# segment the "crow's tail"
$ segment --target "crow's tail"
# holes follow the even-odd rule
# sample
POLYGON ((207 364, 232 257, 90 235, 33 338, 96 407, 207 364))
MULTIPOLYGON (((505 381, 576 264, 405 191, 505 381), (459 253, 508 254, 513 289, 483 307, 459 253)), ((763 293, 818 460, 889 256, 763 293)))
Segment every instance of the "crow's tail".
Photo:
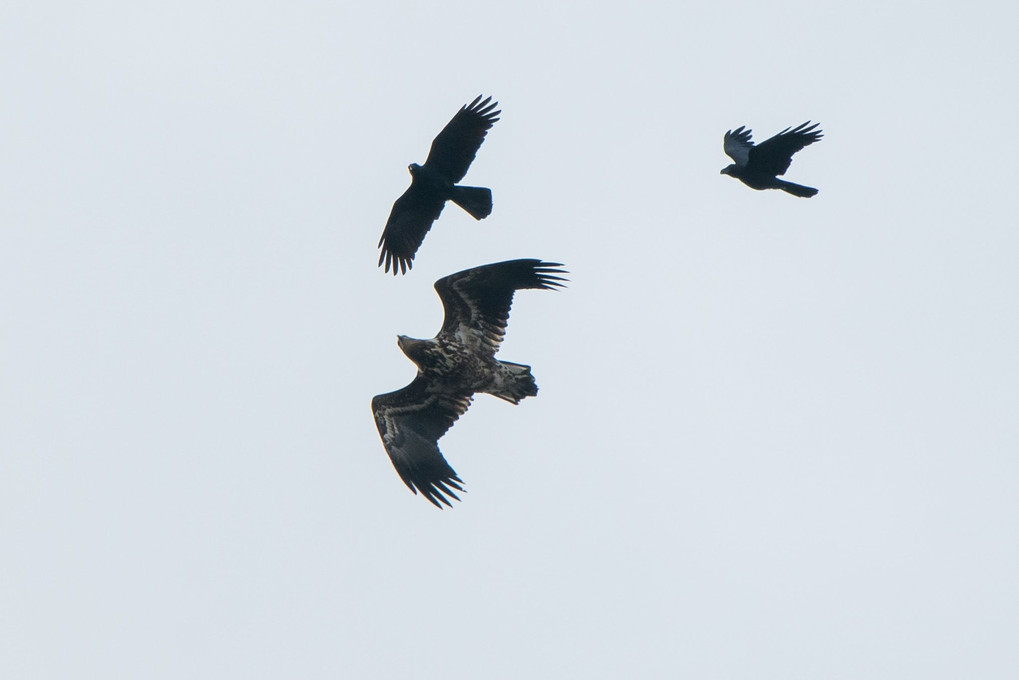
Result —
POLYGON ((805 198, 812 197, 818 193, 818 189, 796 184, 782 180, 776 180, 779 188, 795 196, 805 198))
POLYGON ((491 214, 493 207, 491 190, 487 188, 460 186, 453 186, 452 201, 461 207, 477 220, 483 219, 491 214))

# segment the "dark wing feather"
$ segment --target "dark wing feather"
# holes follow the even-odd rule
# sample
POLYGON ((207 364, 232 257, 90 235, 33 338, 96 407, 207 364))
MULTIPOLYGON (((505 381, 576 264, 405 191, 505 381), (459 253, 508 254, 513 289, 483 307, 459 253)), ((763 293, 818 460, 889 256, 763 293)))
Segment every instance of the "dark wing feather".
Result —
POLYGON ((494 356, 504 336, 514 291, 520 289, 552 289, 563 286, 566 279, 558 275, 566 273, 561 264, 544 262, 537 259, 520 259, 486 265, 459 272, 438 280, 434 286, 444 306, 445 318, 439 336, 455 336, 463 342, 468 342, 494 356))
POLYGON ((441 508, 440 502, 452 506, 447 497, 460 500, 454 491, 463 491, 462 481, 441 454, 437 444, 438 440, 467 409, 471 402, 471 395, 439 393, 431 390, 429 379, 418 376, 411 384, 400 390, 373 397, 372 408, 377 427, 387 452, 396 470, 404 482, 414 493, 419 492, 433 504, 441 508))
POLYGON ((425 165, 448 179, 455 184, 465 176, 488 131, 499 118, 501 111, 496 109, 498 102, 491 102, 491 96, 481 101, 481 94, 473 102, 462 107, 437 136, 433 140, 425 165))
POLYGON ((395 201, 378 245, 382 249, 379 259, 379 267, 385 263, 385 271, 389 272, 391 265, 395 276, 398 272, 404 273, 412 267, 412 261, 426 234, 443 209, 445 201, 419 182, 413 184, 395 201))
POLYGON ((752 131, 741 126, 734 130, 727 131, 724 136, 723 145, 724 152, 731 157, 738 167, 745 167, 748 163, 750 151, 755 147, 751 139, 752 131))
POLYGON ((788 169, 793 155, 807 146, 819 140, 822 136, 822 131, 814 131, 818 124, 810 125, 810 120, 794 128, 788 128, 756 146, 750 153, 749 169, 753 172, 771 176, 783 175, 788 169))

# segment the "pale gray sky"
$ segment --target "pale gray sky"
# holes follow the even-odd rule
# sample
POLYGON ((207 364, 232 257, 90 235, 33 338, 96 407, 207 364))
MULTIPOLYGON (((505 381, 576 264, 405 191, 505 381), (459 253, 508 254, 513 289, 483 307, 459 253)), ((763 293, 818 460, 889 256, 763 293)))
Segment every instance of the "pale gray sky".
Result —
POLYGON ((389 678, 1006 679, 1019 667, 1019 539, 1019 331, 1014 121, 1019 113, 1017 11, 1010 3, 634 3, 413 3, 7 2, 0 11, 0 677, 9 678, 389 678), (531 364, 542 393, 516 407, 483 395, 440 443, 469 492, 443 513, 404 488, 386 456, 368 409, 371 396, 408 384, 415 369, 396 347, 396 334, 431 338, 443 316, 432 282, 456 270, 518 256, 563 262, 572 273, 568 290, 518 294, 501 358, 531 364), (391 206, 445 121, 478 93, 494 95, 504 109, 466 179, 494 190, 495 212, 480 224, 450 205, 423 244, 411 274, 395 279, 376 269, 376 244, 391 206), (786 178, 821 189, 812 200, 754 191, 720 174, 724 130, 748 124, 758 141, 809 118, 821 123, 826 138, 797 155, 786 178))

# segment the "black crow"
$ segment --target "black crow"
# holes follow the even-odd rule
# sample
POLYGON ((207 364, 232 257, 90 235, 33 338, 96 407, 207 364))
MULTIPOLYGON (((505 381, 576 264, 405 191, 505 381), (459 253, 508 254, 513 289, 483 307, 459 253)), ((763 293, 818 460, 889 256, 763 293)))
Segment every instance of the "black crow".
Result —
POLYGON ((562 265, 533 259, 520 259, 481 266, 456 273, 438 280, 434 286, 443 304, 445 315, 441 329, 435 338, 427 340, 398 336, 399 348, 419 367, 415 379, 401 390, 373 397, 372 409, 380 436, 396 470, 407 486, 441 508, 440 502, 452 506, 446 496, 459 500, 455 491, 463 491, 462 481, 441 454, 437 442, 469 406, 475 393, 484 392, 516 404, 526 397, 537 395, 538 389, 529 366, 494 359, 504 336, 514 291, 521 289, 552 289, 563 286, 562 265))
POLYGON ((432 224, 439 216, 447 200, 451 200, 478 220, 488 217, 492 210, 491 189, 456 185, 465 175, 488 131, 499 118, 498 102, 491 102, 491 96, 483 100, 480 94, 473 102, 462 107, 434 139, 424 165, 412 163, 408 168, 412 178, 411 186, 394 203, 379 244, 380 249, 379 267, 385 264, 386 273, 392 266, 393 274, 404 273, 411 268, 415 254, 432 224))
POLYGON ((814 131, 818 124, 809 125, 809 120, 793 129, 788 128, 756 146, 751 142, 751 131, 743 126, 724 134, 724 152, 736 162, 722 169, 720 173, 734 177, 756 190, 771 189, 781 189, 797 197, 811 197, 818 193, 817 189, 781 180, 776 177, 784 174, 790 166, 792 155, 823 137, 820 130, 814 131))

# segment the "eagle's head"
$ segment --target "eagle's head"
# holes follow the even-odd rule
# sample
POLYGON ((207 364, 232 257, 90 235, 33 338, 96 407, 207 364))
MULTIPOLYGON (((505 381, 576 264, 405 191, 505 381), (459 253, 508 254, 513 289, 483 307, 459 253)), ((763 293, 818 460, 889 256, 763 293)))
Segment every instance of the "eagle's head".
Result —
POLYGON ((425 358, 430 341, 424 340, 416 339, 403 335, 398 335, 398 345, 407 357, 420 367, 423 359, 425 358))
POLYGON ((421 168, 420 164, 415 163, 411 163, 408 167, 409 173, 414 177, 421 168))
POLYGON ((724 175, 735 176, 736 164, 731 164, 720 170, 720 174, 724 175))

